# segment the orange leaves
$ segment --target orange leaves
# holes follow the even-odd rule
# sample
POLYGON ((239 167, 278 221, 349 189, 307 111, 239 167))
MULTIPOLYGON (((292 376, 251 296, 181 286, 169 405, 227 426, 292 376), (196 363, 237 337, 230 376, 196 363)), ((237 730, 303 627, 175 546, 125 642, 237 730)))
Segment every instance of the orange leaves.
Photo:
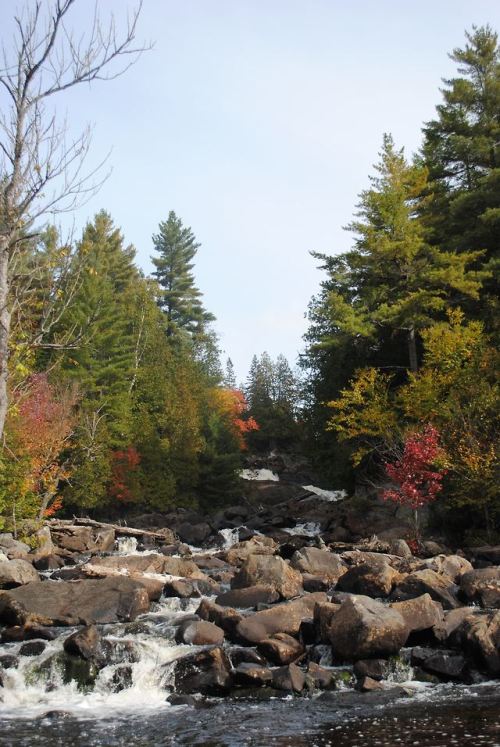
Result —
POLYGON ((114 451, 112 455, 112 479, 110 489, 110 494, 118 500, 122 502, 130 502, 134 500, 134 492, 131 487, 131 478, 140 463, 140 456, 137 450, 134 446, 129 446, 127 449, 114 451))
POLYGON ((213 399, 214 407, 220 416, 227 421, 235 436, 241 450, 246 449, 245 436, 246 433, 259 429, 259 426, 253 417, 245 417, 248 410, 248 404, 242 392, 236 389, 221 388, 213 389, 213 399))

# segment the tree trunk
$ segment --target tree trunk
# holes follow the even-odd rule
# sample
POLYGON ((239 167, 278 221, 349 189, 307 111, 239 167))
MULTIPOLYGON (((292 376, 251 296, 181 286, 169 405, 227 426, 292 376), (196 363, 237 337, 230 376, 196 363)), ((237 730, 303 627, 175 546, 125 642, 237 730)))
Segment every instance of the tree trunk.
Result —
POLYGON ((415 331, 413 327, 411 327, 408 332, 408 343, 409 357, 410 369, 413 373, 418 371, 418 366, 417 351, 416 342, 415 331))
POLYGON ((8 370, 9 342, 11 319, 11 315, 9 307, 9 292, 8 273, 9 259, 7 241, 6 237, 0 237, 0 441, 3 436, 4 429, 8 406, 8 370))

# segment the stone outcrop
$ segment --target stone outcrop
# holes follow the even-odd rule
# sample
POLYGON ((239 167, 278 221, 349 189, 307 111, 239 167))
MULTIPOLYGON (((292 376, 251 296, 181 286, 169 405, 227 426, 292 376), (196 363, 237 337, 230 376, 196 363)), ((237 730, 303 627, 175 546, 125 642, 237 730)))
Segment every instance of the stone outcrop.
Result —
POLYGON ((354 661, 358 659, 383 657, 397 654, 407 640, 408 634, 408 629, 403 616, 395 610, 367 597, 353 597, 345 601, 333 617, 330 629, 330 637, 334 654, 340 660, 354 661))

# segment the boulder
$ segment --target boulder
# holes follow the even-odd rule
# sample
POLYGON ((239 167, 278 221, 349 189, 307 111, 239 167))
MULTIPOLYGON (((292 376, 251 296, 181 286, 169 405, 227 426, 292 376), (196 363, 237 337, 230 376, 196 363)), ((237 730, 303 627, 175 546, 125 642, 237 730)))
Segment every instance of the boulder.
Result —
POLYGON ((500 567, 496 566, 469 571, 462 576, 460 580, 460 589, 461 595, 469 601, 479 602, 484 607, 492 606, 497 606, 500 593, 500 567))
POLYGON ((475 614, 475 610, 470 607, 461 607, 444 613, 444 617, 439 623, 435 625, 433 630, 435 638, 439 641, 446 642, 454 637, 457 631, 462 624, 465 618, 475 614))
POLYGON ((35 534, 37 546, 36 553, 39 558, 46 555, 53 555, 55 550, 50 530, 48 526, 44 526, 37 530, 35 534))
POLYGON ((64 562, 62 558, 58 555, 54 554, 45 554, 41 555, 41 556, 37 554, 33 560, 33 564, 35 568, 39 571, 56 570, 64 566, 64 562))
POLYGON ((416 571, 406 576, 396 587, 392 593, 391 599, 395 601, 402 601, 414 598, 422 595, 428 593, 434 601, 440 602, 444 609, 453 609, 461 606, 457 598, 458 587, 454 585, 450 578, 446 576, 442 576, 435 572, 429 569, 416 571))
POLYGON ((19 664, 19 660, 17 656, 12 654, 6 654, 0 656, 0 667, 3 669, 17 668, 19 664))
POLYGON ((240 589, 257 585, 266 585, 279 594, 280 598, 287 599, 300 595, 303 591, 301 574, 296 570, 290 567, 282 558, 275 556, 251 555, 244 563, 240 570, 233 579, 231 585, 232 589, 240 589))
POLYGON ((241 687, 259 687, 270 684, 273 677, 271 669, 255 663, 245 662, 239 664, 235 669, 233 673, 235 685, 241 687))
POLYGON ((458 641, 464 650, 470 655, 474 657, 478 665, 494 676, 500 675, 500 610, 490 613, 483 611, 478 614, 466 616, 455 634, 458 641))
POLYGON ((264 657, 259 654, 256 649, 245 647, 238 647, 234 646, 229 650, 229 654, 231 662, 234 668, 238 667, 241 663, 247 663, 256 664, 262 667, 266 665, 266 661, 264 657))
POLYGON ((394 583, 400 578, 400 574, 395 570, 384 560, 372 561, 351 567, 339 580, 337 585, 337 589, 343 591, 373 597, 386 597, 391 593, 394 583))
POLYGON ((32 640, 34 641, 29 641, 22 644, 19 649, 19 655, 24 656, 37 656, 41 654, 45 649, 47 645, 45 641, 39 640, 32 640))
POLYGON ((129 578, 120 576, 96 580, 58 581, 34 582, 0 594, 0 622, 17 625, 32 621, 50 625, 70 625, 104 623, 133 620, 138 615, 149 611, 149 600, 148 595, 142 584, 129 578))
POLYGON ((411 550, 407 542, 403 539, 391 539, 389 542, 389 552, 394 555, 404 558, 411 558, 412 554, 411 550))
POLYGON ((16 625, 3 628, 0 638, 2 643, 10 643, 36 639, 50 640, 54 640, 57 636, 56 632, 52 629, 35 623, 31 624, 21 625, 23 626, 16 625))
POLYGON ((51 532, 52 542, 58 547, 75 552, 81 553, 92 552, 108 552, 114 550, 115 536, 114 528, 73 525, 59 525, 56 527, 52 527, 51 532))
POLYGON ((389 667, 386 659, 368 659, 355 662, 353 669, 354 674, 358 679, 362 679, 366 677, 379 681, 385 678, 389 667))
POLYGON ((65 639, 63 646, 66 653, 87 660, 94 658, 99 649, 102 640, 96 625, 90 625, 76 632, 65 639))
POLYGON ((218 596, 215 601, 218 605, 234 607, 242 609, 254 608, 259 604, 272 604, 280 599, 280 594, 269 585, 260 584, 239 589, 233 589, 218 596))
POLYGON ((202 619, 213 623, 226 632, 230 637, 234 637, 237 626, 242 619, 242 617, 235 609, 221 606, 204 598, 195 613, 202 619))
POLYGON ((0 589, 10 589, 21 586, 26 584, 40 581, 38 573, 34 567, 27 561, 20 559, 15 559, 7 561, 0 561, 0 589))
POLYGON ((440 626, 444 619, 444 614, 442 606, 439 602, 434 601, 429 594, 424 594, 416 598, 404 601, 392 603, 390 607, 400 613, 404 620, 410 633, 426 630, 440 626))
POLYGON ((276 633, 286 633, 293 636, 298 635, 302 621, 313 618, 315 603, 326 601, 326 593, 315 593, 287 603, 283 603, 241 619, 236 627, 236 634, 241 641, 249 645, 256 644, 276 633))
POLYGON ((22 542, 15 539, 11 533, 0 533, 0 551, 8 557, 15 558, 30 552, 30 546, 22 542))
POLYGON ((272 677, 271 686, 275 689, 295 692, 300 693, 304 688, 306 679, 303 671, 293 663, 288 665, 272 670, 272 677))
POLYGON ((232 685, 231 665, 227 655, 221 647, 216 647, 211 649, 199 651, 182 658, 175 663, 174 676, 174 688, 177 693, 182 694, 201 693, 207 695, 221 695, 228 691, 232 685))
POLYGON ((184 598, 199 597, 200 593, 193 583, 184 579, 173 579, 165 584, 163 588, 163 592, 166 597, 173 597, 184 598))
POLYGON ((211 526, 207 523, 197 523, 193 524, 189 522, 183 522, 176 527, 176 533, 182 541, 195 546, 200 544, 209 537, 212 532, 211 526))
POLYGON ((88 564, 90 566, 97 566, 104 568, 126 571, 130 574, 135 573, 153 573, 163 575, 170 575, 187 578, 199 578, 207 580, 209 577, 202 573, 198 567, 193 561, 181 558, 166 556, 160 554, 152 553, 145 555, 127 555, 123 556, 97 557, 91 558, 88 564))
POLYGON ((314 662, 309 662, 307 670, 306 681, 311 689, 320 689, 325 690, 335 686, 335 683, 332 672, 325 668, 314 662))
POLYGON ((381 681, 376 679, 366 676, 359 679, 356 686, 356 689, 362 692, 370 692, 380 690, 384 690, 385 688, 381 681))
POLYGON ((311 592, 328 591, 332 585, 330 581, 324 577, 307 574, 302 574, 302 579, 304 591, 311 592))
POLYGON ((346 567, 338 555, 327 550, 320 549, 315 547, 306 547, 295 552, 290 561, 291 567, 303 573, 324 578, 332 584, 337 583, 338 579, 345 573, 346 567))
POLYGON ((271 538, 258 535, 253 537, 249 540, 241 542, 234 546, 223 554, 224 558, 229 565, 234 565, 239 566, 252 555, 274 555, 276 548, 276 543, 271 538))
POLYGON ((438 675, 442 678, 449 679, 461 679, 466 669, 466 662, 463 656, 453 651, 439 650, 417 647, 412 649, 411 660, 412 665, 417 665, 425 670, 438 675))
POLYGON ((425 560, 422 565, 442 575, 448 576, 454 583, 458 583, 463 574, 473 570, 473 567, 467 559, 458 555, 446 555, 442 554, 425 560))
POLYGON ((177 641, 190 645, 222 645, 224 641, 224 631, 216 625, 207 621, 202 620, 200 621, 187 621, 180 626, 177 636, 177 641))
POLYGON ((313 618, 316 629, 316 637, 318 642, 326 644, 330 644, 330 628, 333 617, 340 608, 340 604, 335 604, 328 602, 322 602, 315 605, 313 618))
POLYGON ((269 638, 262 640, 257 647, 257 651, 265 657, 270 662, 277 665, 285 665, 294 662, 304 655, 305 649, 303 645, 295 638, 285 633, 276 633, 269 638))
POLYGON ((334 616, 330 628, 330 635, 333 652, 337 659, 355 661, 359 659, 383 657, 397 654, 408 638, 408 629, 403 617, 396 611, 368 597, 351 597, 344 602, 334 616))

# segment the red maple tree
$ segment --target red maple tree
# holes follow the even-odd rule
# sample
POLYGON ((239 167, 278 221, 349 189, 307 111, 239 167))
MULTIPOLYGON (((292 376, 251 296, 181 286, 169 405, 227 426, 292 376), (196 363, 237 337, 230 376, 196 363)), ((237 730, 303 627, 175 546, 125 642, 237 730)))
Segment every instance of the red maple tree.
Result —
POLYGON ((113 497, 122 502, 130 502, 134 500, 134 492, 131 487, 131 478, 140 463, 140 456, 137 450, 134 446, 128 446, 125 450, 115 450, 112 455, 112 475, 110 489, 110 493, 113 497))

